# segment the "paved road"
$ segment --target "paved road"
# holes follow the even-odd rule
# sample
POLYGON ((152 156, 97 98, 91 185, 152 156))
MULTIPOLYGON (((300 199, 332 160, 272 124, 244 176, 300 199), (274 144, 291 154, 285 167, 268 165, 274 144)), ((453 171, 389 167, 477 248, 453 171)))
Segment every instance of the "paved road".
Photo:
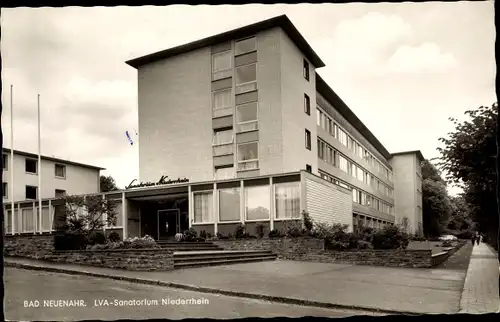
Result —
POLYGON ((445 261, 435 268, 446 269, 457 270, 466 272, 468 267, 472 252, 473 247, 471 243, 468 242, 445 261))
POLYGON ((5 272, 5 315, 7 320, 46 320, 61 321, 91 319, 107 320, 122 319, 165 318, 171 319, 194 318, 216 318, 265 317, 285 316, 290 317, 312 316, 329 317, 341 317, 354 314, 334 310, 282 304, 250 299, 224 296, 165 288, 90 277, 51 273, 12 268, 6 267, 5 272), (104 298, 111 302, 115 299, 120 300, 158 300, 158 305, 120 306, 95 306, 95 301, 101 300, 100 305, 104 304, 104 298), (56 308, 44 307, 44 300, 83 300, 87 307, 74 307, 56 308), (201 301, 208 301, 208 304, 162 305, 162 299, 193 299, 201 301), (24 301, 40 301, 40 307, 24 307, 24 301))

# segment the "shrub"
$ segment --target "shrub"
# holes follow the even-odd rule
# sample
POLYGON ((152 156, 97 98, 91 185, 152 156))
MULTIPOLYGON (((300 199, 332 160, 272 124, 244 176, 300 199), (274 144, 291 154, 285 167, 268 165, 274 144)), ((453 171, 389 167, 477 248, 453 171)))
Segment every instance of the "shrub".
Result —
POLYGON ((228 233, 227 238, 228 239, 233 239, 234 238, 233 235, 234 234, 228 233))
POLYGON ((290 222, 285 221, 284 224, 285 232, 285 236, 288 237, 294 238, 302 236, 304 233, 301 222, 296 221, 292 221, 290 222))
POLYGON ((277 238, 282 237, 282 233, 278 230, 276 229, 274 229, 270 231, 268 235, 269 238, 277 238))
POLYGON ((120 234, 114 231, 110 233, 109 233, 107 237, 110 242, 116 242, 121 241, 121 237, 120 234))
POLYGON ((263 238, 264 236, 264 230, 265 226, 261 223, 260 223, 258 224, 257 224, 255 229, 256 231, 256 233, 259 238, 263 238))
POLYGON ((313 229, 314 223, 312 219, 307 211, 303 211, 302 214, 303 218, 304 226, 307 231, 307 232, 311 232, 313 229))
POLYGON ((106 242, 106 237, 103 231, 93 231, 88 237, 89 246, 90 245, 105 244, 106 242))
POLYGON ((207 232, 205 230, 201 230, 199 236, 201 238, 206 239, 207 235, 207 232))
POLYGON ((205 242, 206 238, 200 237, 198 237, 194 239, 196 240, 194 241, 199 242, 205 242))
POLYGON ((213 237, 213 235, 209 232, 207 232, 207 239, 212 239, 213 237))
POLYGON ((361 227, 359 230, 358 234, 361 240, 372 243, 373 241, 373 237, 375 233, 376 232, 374 228, 368 227, 361 227))
POLYGON ((235 231, 235 238, 244 238, 245 234, 245 226, 243 224, 239 224, 236 228, 235 231))
POLYGON ((184 235, 181 233, 176 233, 174 237, 176 242, 180 242, 184 239, 184 235))
POLYGON ((325 239, 325 248, 329 250, 334 250, 341 251, 349 249, 349 242, 339 241, 334 241, 336 240, 330 241, 327 242, 325 239))
MULTIPOLYGON (((148 235, 143 236, 145 237, 139 238, 137 237, 125 239, 122 243, 124 248, 128 249, 133 248, 133 249, 138 248, 158 248, 160 247, 153 238, 148 235)), ((116 244, 120 244, 118 243, 113 243, 116 244)))
POLYGON ((183 236, 184 234, 184 236, 183 240, 186 241, 190 242, 191 241, 195 241, 198 236, 197 232, 196 231, 192 226, 189 230, 184 231, 183 236))
POLYGON ((228 239, 228 236, 226 236, 222 234, 219 232, 218 231, 216 235, 217 239, 228 239))
POLYGON ((409 240, 409 236, 402 229, 394 225, 384 227, 382 230, 376 232, 373 236, 373 245, 375 249, 404 249, 408 246, 409 240))
POLYGON ((373 247, 372 243, 371 243, 363 240, 359 240, 357 245, 357 249, 373 249, 373 247))
POLYGON ((82 233, 77 232, 73 232, 65 232, 58 234, 54 236, 54 248, 57 250, 79 250, 86 249, 87 245, 89 244, 87 236, 82 233))

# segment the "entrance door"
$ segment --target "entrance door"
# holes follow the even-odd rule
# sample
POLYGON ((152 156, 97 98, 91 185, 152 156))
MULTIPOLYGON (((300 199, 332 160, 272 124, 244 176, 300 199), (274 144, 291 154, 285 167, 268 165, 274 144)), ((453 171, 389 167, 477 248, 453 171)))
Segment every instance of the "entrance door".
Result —
POLYGON ((164 210, 158 210, 158 240, 173 239, 176 233, 180 232, 180 211, 177 209, 168 209, 164 210))

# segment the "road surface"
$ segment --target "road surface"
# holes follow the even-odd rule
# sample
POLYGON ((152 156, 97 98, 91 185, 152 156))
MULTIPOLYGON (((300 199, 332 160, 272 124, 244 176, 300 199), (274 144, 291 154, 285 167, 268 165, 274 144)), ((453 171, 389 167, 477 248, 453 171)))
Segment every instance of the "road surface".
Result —
POLYGON ((35 271, 6 267, 5 272, 5 317, 9 320, 55 320, 62 321, 92 319, 105 320, 159 318, 177 319, 190 318, 212 318, 273 317, 279 316, 296 317, 306 316, 341 317, 356 314, 352 312, 277 303, 258 300, 195 292, 98 278, 35 271))

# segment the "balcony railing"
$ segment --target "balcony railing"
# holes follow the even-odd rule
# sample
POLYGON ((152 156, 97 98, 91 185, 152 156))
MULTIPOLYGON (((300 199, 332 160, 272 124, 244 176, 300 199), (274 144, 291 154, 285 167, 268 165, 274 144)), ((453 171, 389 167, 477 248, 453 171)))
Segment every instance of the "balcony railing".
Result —
POLYGON ((213 118, 222 117, 226 116, 233 115, 233 107, 231 106, 229 107, 220 108, 216 109, 213 109, 213 118))
POLYGON ((259 165, 258 160, 250 160, 246 161, 239 161, 238 164, 238 171, 254 170, 259 168, 259 165))
POLYGON ((213 146, 213 156, 220 156, 225 155, 234 154, 234 146, 232 142, 231 143, 219 144, 216 145, 215 143, 213 146))

